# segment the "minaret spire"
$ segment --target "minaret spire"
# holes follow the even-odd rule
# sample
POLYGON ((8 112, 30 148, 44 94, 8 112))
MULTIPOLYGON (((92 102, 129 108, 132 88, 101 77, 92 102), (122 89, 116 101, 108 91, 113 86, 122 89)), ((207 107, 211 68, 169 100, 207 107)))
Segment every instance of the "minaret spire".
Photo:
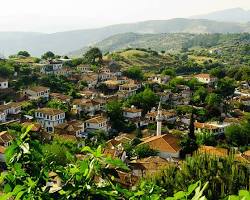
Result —
POLYGON ((162 119, 162 115, 161 104, 161 99, 158 106, 157 117, 156 115, 157 126, 157 130, 156 135, 159 136, 161 135, 162 119))

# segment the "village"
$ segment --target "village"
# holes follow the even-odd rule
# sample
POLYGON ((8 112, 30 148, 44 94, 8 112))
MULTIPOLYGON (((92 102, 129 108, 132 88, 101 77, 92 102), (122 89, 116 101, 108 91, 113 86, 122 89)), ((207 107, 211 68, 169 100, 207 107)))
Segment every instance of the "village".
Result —
MULTIPOLYGON (((13 79, 0 78, 0 93, 2 97, 13 96, 15 98, 2 98, 0 108, 0 153, 1 169, 5 168, 5 150, 11 143, 15 136, 9 132, 13 126, 31 127, 31 131, 35 132, 40 141, 49 142, 57 139, 71 142, 79 148, 89 145, 103 145, 103 154, 114 159, 119 158, 131 168, 131 172, 119 172, 119 182, 127 187, 134 185, 140 178, 150 176, 159 172, 170 165, 179 165, 185 156, 191 155, 190 148, 184 152, 185 144, 181 141, 192 134, 199 138, 207 135, 218 140, 224 141, 226 128, 237 125, 245 120, 245 113, 250 107, 250 86, 248 82, 239 82, 231 94, 225 96, 222 100, 218 101, 211 96, 205 101, 214 101, 208 106, 203 103, 194 102, 196 96, 202 99, 203 91, 197 91, 195 87, 188 83, 192 82, 208 91, 208 95, 218 88, 218 78, 208 73, 199 73, 174 77, 169 74, 153 74, 145 79, 134 78, 113 60, 103 60, 97 70, 88 64, 80 64, 75 67, 66 66, 71 59, 56 59, 42 60, 38 63, 30 63, 31 73, 37 73, 41 77, 59 77, 65 79, 75 85, 78 89, 77 95, 57 92, 55 88, 49 87, 44 84, 31 83, 28 87, 17 90, 12 86, 19 75, 16 71, 13 79), (197 115, 205 109, 210 109, 218 115, 217 119, 206 117, 207 113, 201 116, 197 115), (139 103, 134 97, 139 94, 144 94, 146 103, 142 103, 143 99, 139 99, 139 103), (173 79, 177 83, 171 88, 164 88, 160 86, 173 83, 173 79), (238 103, 242 107, 237 107, 238 103)), ((229 157, 231 153, 228 148, 219 147, 210 142, 197 146, 197 152, 222 157, 229 157)), ((250 150, 241 152, 236 148, 234 152, 236 161, 250 163, 250 150)), ((80 152, 74 156, 83 157, 80 152)))

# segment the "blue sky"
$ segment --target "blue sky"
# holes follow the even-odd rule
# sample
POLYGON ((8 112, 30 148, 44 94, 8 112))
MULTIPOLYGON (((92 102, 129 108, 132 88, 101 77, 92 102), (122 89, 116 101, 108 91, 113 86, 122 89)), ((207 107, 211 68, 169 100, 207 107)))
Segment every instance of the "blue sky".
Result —
POLYGON ((188 17, 193 15, 202 14, 214 11, 230 8, 239 7, 250 10, 250 0, 21 0, 1 0, 1 7, 0 18, 0 31, 29 31, 52 32, 77 29, 101 27, 112 24, 133 22, 156 19, 168 19, 178 17, 188 17))

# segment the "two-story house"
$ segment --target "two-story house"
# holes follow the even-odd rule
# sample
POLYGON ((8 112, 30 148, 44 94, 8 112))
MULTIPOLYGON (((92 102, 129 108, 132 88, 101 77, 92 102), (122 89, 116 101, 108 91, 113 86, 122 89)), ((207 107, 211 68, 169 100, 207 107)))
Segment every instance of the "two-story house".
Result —
POLYGON ((95 113, 96 112, 101 110, 101 103, 98 101, 96 101, 92 99, 75 99, 75 101, 74 99, 72 103, 73 107, 72 110, 77 111, 75 112, 79 113, 83 112, 86 113, 90 115, 94 115, 95 113))
POLYGON ((35 111, 35 117, 37 120, 41 125, 47 132, 54 132, 56 126, 60 124, 64 123, 65 119, 65 112, 61 110, 50 108, 42 108, 35 111))
POLYGON ((123 116, 126 118, 132 119, 136 118, 140 118, 142 115, 142 109, 137 109, 136 107, 132 106, 130 107, 132 108, 124 108, 123 111, 123 116))
POLYGON ((32 87, 24 91, 24 94, 27 95, 30 100, 36 100, 40 98, 44 98, 48 100, 49 98, 50 89, 46 87, 40 86, 36 86, 32 87))
POLYGON ((86 129, 89 132, 99 130, 108 131, 108 119, 105 117, 101 116, 97 116, 95 117, 94 117, 90 119, 85 121, 86 129))
POLYGON ((195 75, 195 78, 200 82, 206 84, 214 84, 217 80, 217 78, 212 76, 209 74, 201 73, 203 74, 199 74, 195 75))

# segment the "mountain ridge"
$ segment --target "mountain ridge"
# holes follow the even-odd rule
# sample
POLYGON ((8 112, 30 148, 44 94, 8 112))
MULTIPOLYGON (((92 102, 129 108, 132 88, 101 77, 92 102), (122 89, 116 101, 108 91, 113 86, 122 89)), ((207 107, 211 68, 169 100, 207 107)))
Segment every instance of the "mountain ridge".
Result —
POLYGON ((235 33, 250 32, 250 23, 246 24, 226 22, 220 22, 203 19, 174 18, 169 20, 153 20, 134 23, 120 24, 93 29, 87 29, 46 34, 45 33, 41 33, 29 35, 31 33, 21 33, 25 36, 19 39, 13 35, 7 39, 1 39, 1 32, 0 35, 0 53, 4 52, 5 56, 17 53, 20 50, 26 50, 35 56, 39 56, 49 50, 61 55, 67 54, 67 53, 98 42, 113 35, 130 32, 139 33, 151 33, 155 34, 162 33, 174 33, 178 32, 182 33, 186 32, 187 33, 235 33))

